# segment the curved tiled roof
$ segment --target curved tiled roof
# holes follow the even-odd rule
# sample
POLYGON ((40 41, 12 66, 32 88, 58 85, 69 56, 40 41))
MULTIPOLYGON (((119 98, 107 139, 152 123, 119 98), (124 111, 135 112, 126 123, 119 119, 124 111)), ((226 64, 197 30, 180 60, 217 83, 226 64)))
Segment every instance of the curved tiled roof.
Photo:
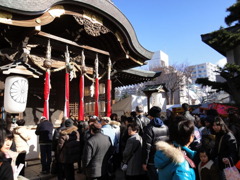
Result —
POLYGON ((131 24, 121 11, 113 4, 106 0, 0 0, 0 9, 6 10, 12 12, 25 15, 38 15, 42 14, 53 6, 60 4, 75 4, 84 7, 88 8, 100 14, 107 19, 114 23, 124 35, 128 42, 130 48, 137 54, 144 59, 151 59, 153 53, 147 50, 139 43, 134 30, 131 24))

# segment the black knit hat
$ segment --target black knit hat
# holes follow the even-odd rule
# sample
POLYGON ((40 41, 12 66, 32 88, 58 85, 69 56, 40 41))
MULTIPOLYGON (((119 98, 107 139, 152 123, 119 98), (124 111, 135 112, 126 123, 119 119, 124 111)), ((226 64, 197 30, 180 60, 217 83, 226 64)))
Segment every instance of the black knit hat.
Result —
POLYGON ((161 108, 157 106, 154 106, 149 110, 148 114, 153 117, 160 117, 161 113, 161 108))
POLYGON ((65 121, 65 127, 69 127, 73 126, 73 120, 72 119, 68 119, 66 120, 65 121))

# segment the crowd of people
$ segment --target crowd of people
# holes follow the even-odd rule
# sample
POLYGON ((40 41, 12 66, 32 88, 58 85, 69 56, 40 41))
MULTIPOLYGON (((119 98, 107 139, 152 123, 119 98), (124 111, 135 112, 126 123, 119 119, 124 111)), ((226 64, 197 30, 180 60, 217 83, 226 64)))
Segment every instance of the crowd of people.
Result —
MULTIPOLYGON (((70 118, 63 120, 61 126, 55 129, 52 123, 45 117, 41 117, 36 129, 35 134, 39 136, 40 153, 42 169, 41 173, 46 174, 51 173, 56 175, 57 179, 75 180, 74 162, 78 164, 78 173, 84 173, 87 180, 111 180, 115 179, 115 172, 120 168, 126 180, 188 180, 222 180, 226 179, 224 169, 228 166, 235 166, 239 159, 240 131, 240 116, 238 111, 229 111, 228 117, 223 117, 219 116, 216 110, 211 109, 200 115, 192 115, 189 111, 189 105, 185 103, 182 106, 184 112, 181 114, 170 114, 163 116, 160 107, 154 106, 145 115, 143 105, 138 105, 135 110, 129 117, 122 115, 119 119, 117 114, 113 114, 109 117, 88 116, 84 121, 76 121, 70 118)), ((14 174, 17 165, 24 164, 19 174, 24 176, 25 157, 29 150, 28 141, 30 137, 27 129, 24 125, 25 121, 22 119, 17 121, 17 126, 12 129, 12 131, 8 130, 3 123, 1 124, 0 143, 0 179, 12 180, 17 178, 14 174)))

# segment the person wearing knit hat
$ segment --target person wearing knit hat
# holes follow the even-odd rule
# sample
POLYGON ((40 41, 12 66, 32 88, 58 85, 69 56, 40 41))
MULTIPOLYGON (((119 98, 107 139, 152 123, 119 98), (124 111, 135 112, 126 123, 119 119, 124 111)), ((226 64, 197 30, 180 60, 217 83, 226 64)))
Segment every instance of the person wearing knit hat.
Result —
POLYGON ((68 119, 66 120, 65 121, 65 127, 69 127, 73 126, 73 120, 72 119, 68 119))
POLYGON ((168 133, 169 135, 168 128, 163 122, 160 117, 161 113, 161 108, 157 106, 154 106, 149 110, 148 115, 149 113, 150 122, 146 127, 144 130, 143 139, 143 149, 142 147, 143 153, 143 168, 146 172, 147 170, 148 178, 152 180, 157 180, 158 178, 157 170, 154 165, 154 155, 156 151, 156 148, 155 143, 159 141, 165 141, 169 140, 168 133))
POLYGON ((78 161, 80 153, 80 135, 77 127, 73 125, 73 120, 69 118, 65 120, 64 125, 65 123, 65 128, 61 129, 59 133, 59 137, 57 149, 58 158, 58 162, 62 164, 57 171, 58 179, 62 179, 63 176, 64 178, 74 180, 74 163, 78 161))
POLYGON ((153 106, 149 111, 149 115, 153 117, 160 117, 161 113, 161 108, 157 106, 153 106))

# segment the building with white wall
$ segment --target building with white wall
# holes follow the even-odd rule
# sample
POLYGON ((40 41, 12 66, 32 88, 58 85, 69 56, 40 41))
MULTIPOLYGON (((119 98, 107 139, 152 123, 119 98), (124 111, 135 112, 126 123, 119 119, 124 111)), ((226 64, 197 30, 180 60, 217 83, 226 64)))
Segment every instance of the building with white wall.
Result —
POLYGON ((150 60, 146 61, 147 64, 139 67, 136 68, 139 69, 150 71, 153 71, 162 67, 170 66, 169 65, 169 58, 167 54, 160 50, 155 52, 154 53, 154 54, 150 60))
MULTIPOLYGON (((165 83, 167 89, 169 88, 168 85, 170 80, 173 83, 179 81, 178 75, 180 78, 181 82, 175 84, 179 86, 179 89, 174 92, 173 94, 174 104, 180 104, 185 103, 194 104, 198 103, 197 99, 193 97, 194 92, 190 92, 189 88, 188 87, 189 83, 189 79, 182 75, 181 72, 176 71, 176 72, 163 73, 152 81, 127 86, 119 87, 115 89, 115 98, 116 102, 121 100, 131 95, 145 96, 142 90, 145 86, 151 84, 151 85, 165 83)), ((138 69, 150 71, 160 71, 165 67, 169 67, 169 58, 167 54, 160 50, 155 52, 151 60, 148 60, 146 65, 145 65, 135 68, 138 69)), ((168 98, 169 104, 170 102, 170 95, 168 98)))
POLYGON ((197 78, 204 78, 208 77, 210 81, 216 81, 216 75, 217 75, 219 74, 215 72, 217 69, 217 65, 210 63, 201 63, 203 64, 199 64, 191 66, 190 66, 192 73, 192 81, 194 84, 197 78))

